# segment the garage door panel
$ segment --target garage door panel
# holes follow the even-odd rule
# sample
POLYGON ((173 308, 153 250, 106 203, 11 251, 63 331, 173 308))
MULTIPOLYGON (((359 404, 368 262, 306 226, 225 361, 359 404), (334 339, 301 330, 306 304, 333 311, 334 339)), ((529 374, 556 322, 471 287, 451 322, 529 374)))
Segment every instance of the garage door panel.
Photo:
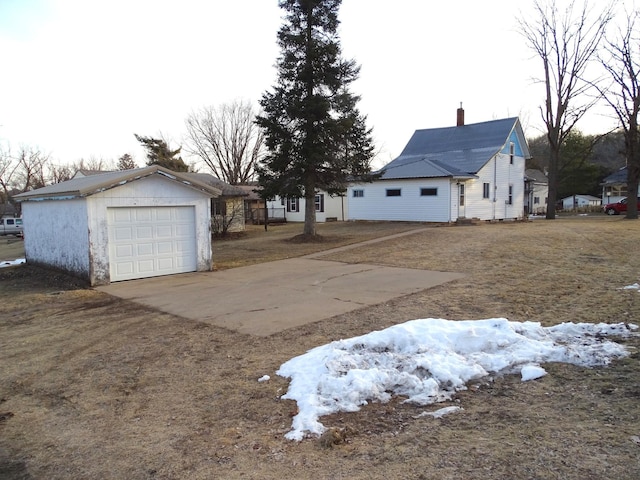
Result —
POLYGON ((130 240, 134 237, 133 233, 133 229, 130 227, 117 227, 114 231, 114 235, 116 240, 130 240))
POLYGON ((116 258, 120 259, 124 259, 132 257, 133 253, 133 246, 131 245, 117 245, 115 249, 116 258))
POLYGON ((118 276, 119 275, 128 275, 134 273, 133 262, 119 262, 116 268, 118 276))
POLYGON ((128 209, 116 209, 112 211, 112 213, 113 217, 116 222, 129 222, 132 220, 131 215, 132 215, 132 211, 128 209))
POLYGON ((133 210, 132 218, 137 222, 152 222, 154 213, 151 208, 137 208, 133 210))
POLYGON ((195 207, 128 207, 128 208, 108 208, 109 249, 111 281, 115 281, 194 271, 196 270, 195 207))
POLYGON ((148 243, 144 244, 137 244, 136 247, 136 254, 139 256, 146 256, 153 255, 154 253, 153 244, 151 243, 148 243))
POLYGON ((161 238, 171 238, 175 236, 174 233, 173 225, 165 225, 163 226, 158 226, 156 229, 156 237, 161 238))
POLYGON ((139 240, 142 239, 152 239, 154 238, 154 234, 153 227, 151 226, 136 226, 135 229, 135 238, 139 240))

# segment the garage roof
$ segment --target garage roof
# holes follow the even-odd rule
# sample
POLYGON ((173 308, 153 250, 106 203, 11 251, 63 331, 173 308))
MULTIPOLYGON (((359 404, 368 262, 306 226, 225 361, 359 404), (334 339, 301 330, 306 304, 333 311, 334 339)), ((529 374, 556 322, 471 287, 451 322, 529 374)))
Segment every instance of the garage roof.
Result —
POLYGON ((221 195, 220 189, 202 182, 184 173, 175 172, 157 165, 153 165, 148 167, 104 173, 100 174, 74 178, 70 180, 13 196, 18 201, 40 200, 47 199, 68 199, 89 196, 134 181, 153 175, 160 175, 189 187, 203 192, 212 197, 217 197, 221 195))

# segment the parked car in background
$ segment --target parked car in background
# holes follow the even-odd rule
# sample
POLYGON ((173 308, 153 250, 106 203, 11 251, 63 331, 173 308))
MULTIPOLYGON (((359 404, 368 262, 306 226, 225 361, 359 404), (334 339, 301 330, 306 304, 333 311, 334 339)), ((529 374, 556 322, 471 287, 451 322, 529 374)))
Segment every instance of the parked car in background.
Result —
POLYGON ((15 235, 22 236, 23 232, 23 222, 21 218, 0 218, 0 235, 15 235))
MULTIPOLYGON (((627 197, 618 202, 614 203, 607 204, 603 207, 606 214, 611 215, 617 215, 623 213, 627 211, 627 197)), ((638 199, 638 211, 640 211, 640 196, 638 199)))

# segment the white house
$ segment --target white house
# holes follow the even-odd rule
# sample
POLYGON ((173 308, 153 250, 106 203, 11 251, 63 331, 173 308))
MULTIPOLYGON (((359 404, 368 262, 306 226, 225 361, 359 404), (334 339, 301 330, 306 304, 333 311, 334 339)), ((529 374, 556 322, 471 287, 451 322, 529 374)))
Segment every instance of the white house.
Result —
POLYGON ((599 206, 603 203, 600 198, 590 195, 581 195, 579 194, 566 197, 561 200, 562 204, 562 208, 565 210, 574 210, 582 208, 595 207, 599 206))
POLYGON ((531 155, 518 117, 464 125, 464 111, 459 108, 457 126, 416 131, 402 152, 400 156, 383 168, 381 179, 368 184, 352 184, 348 190, 349 209, 347 217, 351 220, 374 220, 440 222, 453 222, 462 218, 474 218, 486 220, 518 219, 524 216, 525 160, 531 155))
POLYGON ((546 213, 548 201, 548 178, 542 171, 535 169, 527 169, 525 172, 525 193, 524 204, 525 214, 532 214, 537 215, 546 213))
MULTIPOLYGON (((320 190, 316 194, 314 200, 316 216, 316 222, 321 223, 328 221, 344 221, 346 218, 348 208, 346 196, 334 196, 330 195, 325 191, 320 190)), ((269 200, 267 203, 268 211, 275 212, 281 211, 288 222, 304 222, 305 218, 305 208, 306 202, 305 198, 284 198, 277 196, 274 200, 269 200)))
POLYGON ((194 271, 210 271, 212 266, 210 198, 220 196, 221 190, 179 173, 157 166, 143 168, 112 172, 81 177, 17 195, 15 199, 22 202, 25 239, 25 255, 28 263, 41 264, 61 269, 88 280, 92 286, 116 281, 194 271))

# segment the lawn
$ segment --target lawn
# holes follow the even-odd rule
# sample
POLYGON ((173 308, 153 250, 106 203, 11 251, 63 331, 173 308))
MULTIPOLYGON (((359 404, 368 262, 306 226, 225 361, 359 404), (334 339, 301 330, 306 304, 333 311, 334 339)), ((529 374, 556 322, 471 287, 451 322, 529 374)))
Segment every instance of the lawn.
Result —
POLYGON ((640 280, 640 257, 636 252, 640 223, 619 217, 596 216, 457 227, 377 223, 340 223, 320 225, 325 242, 304 245, 288 240, 300 231, 301 225, 273 226, 266 232, 254 228, 239 238, 214 241, 214 259, 218 271, 244 264, 302 255, 406 230, 424 228, 420 233, 333 253, 321 259, 467 273, 461 280, 266 337, 253 337, 163 313, 89 289, 65 275, 24 265, 0 270, 0 479, 199 479, 222 478, 378 479, 401 478, 446 479, 636 479, 640 470, 640 337, 625 340, 632 356, 605 367, 590 369, 561 364, 544 365, 549 375, 527 383, 509 375, 478 384, 441 406, 458 405, 464 410, 439 419, 421 415, 426 409, 395 399, 385 404, 372 403, 357 412, 326 415, 321 423, 347 432, 346 441, 332 447, 315 437, 296 442, 285 440, 297 404, 278 398, 287 391, 288 381, 274 374, 282 363, 316 346, 418 318, 436 317, 457 320, 503 317, 519 321, 537 321, 546 326, 564 322, 640 322, 640 292, 620 289, 640 280), (265 374, 272 377, 268 382, 256 381, 265 374))

